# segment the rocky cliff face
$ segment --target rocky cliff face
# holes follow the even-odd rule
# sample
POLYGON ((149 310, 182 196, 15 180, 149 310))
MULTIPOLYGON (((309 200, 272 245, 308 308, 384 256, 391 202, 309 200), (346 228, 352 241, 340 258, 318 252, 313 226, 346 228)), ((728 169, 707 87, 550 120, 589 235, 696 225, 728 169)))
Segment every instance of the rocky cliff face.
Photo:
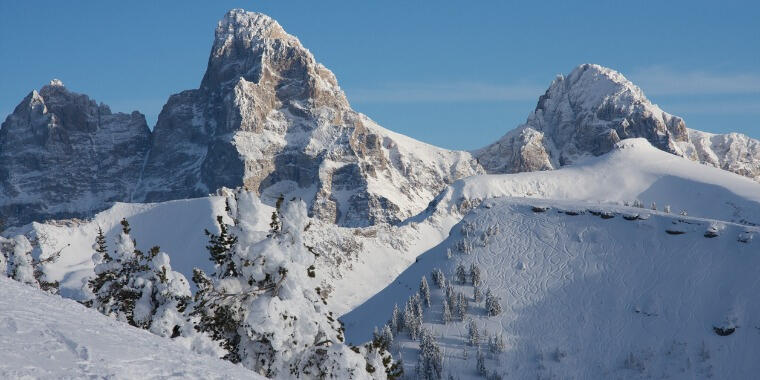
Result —
POLYGON ((554 169, 577 161, 585 156, 597 156, 608 152, 623 138, 644 137, 654 146, 664 151, 760 180, 760 142, 739 134, 715 135, 688 129, 681 118, 667 113, 649 101, 641 90, 616 71, 596 65, 584 64, 573 70, 567 77, 559 76, 540 99, 535 110, 524 124, 511 131, 495 143, 474 153, 487 172, 504 173, 554 169))
POLYGON ((154 131, 154 141, 138 190, 133 199, 139 201, 157 201, 206 195, 222 186, 233 187, 242 186, 257 191, 270 201, 280 195, 301 197, 309 203, 310 212, 322 219, 343 225, 358 226, 400 221, 422 210, 445 185, 459 178, 483 172, 469 153, 443 150, 385 130, 363 115, 352 110, 334 75, 317 61, 298 39, 286 33, 278 23, 265 15, 236 10, 226 14, 217 27, 207 69, 199 89, 186 91, 171 97, 161 113, 154 131))
POLYGON ((0 129, 0 213, 8 224, 17 224, 49 218, 77 217, 88 216, 109 206, 114 201, 127 200, 137 184, 144 159, 150 145, 150 132, 143 115, 137 112, 130 114, 112 113, 107 105, 97 103, 86 96, 68 91, 59 80, 55 80, 38 91, 32 91, 7 118, 0 129))

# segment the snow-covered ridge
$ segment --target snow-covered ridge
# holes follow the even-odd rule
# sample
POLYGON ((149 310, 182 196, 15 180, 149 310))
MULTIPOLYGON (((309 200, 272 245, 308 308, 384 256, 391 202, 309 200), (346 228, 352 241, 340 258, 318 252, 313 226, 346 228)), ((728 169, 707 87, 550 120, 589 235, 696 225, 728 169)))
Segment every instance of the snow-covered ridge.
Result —
POLYGON ((695 216, 755 225, 760 224, 760 184, 739 175, 696 163, 687 159, 667 153, 652 146, 645 138, 626 139, 614 145, 612 151, 598 157, 591 157, 575 164, 564 166, 556 170, 509 174, 473 176, 456 182, 440 194, 434 202, 434 210, 441 213, 466 212, 484 199, 507 196, 560 200, 567 200, 620 205, 638 200, 649 208, 654 202, 660 211, 668 204, 674 213, 685 211, 695 216))
POLYGON ((687 129, 683 119, 669 114, 648 100, 641 89, 614 70, 594 64, 585 64, 577 67, 566 77, 560 75, 552 83, 545 94, 541 96, 535 109, 524 124, 509 132, 500 140, 474 153, 480 162, 490 173, 507 173, 555 169, 582 159, 587 156, 597 156, 612 150, 615 144, 622 139, 637 137, 645 138, 658 149, 755 179, 760 181, 760 142, 740 134, 714 135, 687 129))

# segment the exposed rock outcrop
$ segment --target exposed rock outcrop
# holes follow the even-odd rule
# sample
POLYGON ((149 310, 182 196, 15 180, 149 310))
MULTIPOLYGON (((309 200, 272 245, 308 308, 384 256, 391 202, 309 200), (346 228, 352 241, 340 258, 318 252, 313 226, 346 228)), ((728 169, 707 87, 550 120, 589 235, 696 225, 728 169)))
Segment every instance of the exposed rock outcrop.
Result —
POLYGON ((49 218, 79 217, 91 215, 110 206, 113 202, 127 200, 137 184, 145 157, 150 145, 150 131, 142 114, 135 112, 130 114, 112 113, 108 106, 97 103, 86 96, 68 91, 58 79, 38 91, 31 91, 7 118, 0 129, 0 213, 7 224, 21 224, 49 218))

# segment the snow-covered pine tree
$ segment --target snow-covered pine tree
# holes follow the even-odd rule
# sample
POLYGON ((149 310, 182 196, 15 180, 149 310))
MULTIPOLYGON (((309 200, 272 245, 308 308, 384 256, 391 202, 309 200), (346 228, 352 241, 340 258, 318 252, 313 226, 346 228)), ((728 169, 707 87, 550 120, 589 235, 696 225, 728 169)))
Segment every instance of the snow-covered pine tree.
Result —
POLYGON ((457 300, 457 296, 452 285, 449 283, 446 288, 445 295, 449 303, 449 305, 452 309, 453 310, 455 308, 457 300))
POLYGON ((134 326, 147 329, 158 335, 169 337, 192 334, 192 330, 185 317, 184 312, 190 297, 189 284, 183 275, 172 270, 168 255, 160 251, 160 247, 153 247, 145 254, 135 248, 135 240, 130 237, 131 228, 127 220, 122 219, 122 233, 117 237, 116 248, 113 255, 108 254, 105 236, 100 228, 94 246, 93 261, 97 263, 95 269, 96 277, 89 281, 89 290, 94 298, 88 303, 102 313, 127 322, 134 326))
POLYGON ((449 305, 449 302, 447 298, 444 298, 442 304, 443 304, 442 319, 444 324, 447 324, 452 321, 452 316, 451 309, 449 305))
POLYGON ((403 326, 403 320, 400 314, 399 307, 398 309, 398 304, 394 304, 391 317, 389 323, 392 329, 392 331, 396 332, 400 332, 403 326))
POLYGON ((104 233, 101 227, 98 225, 98 231, 96 237, 96 241, 93 247, 95 253, 93 256, 93 260, 96 265, 106 259, 110 260, 108 253, 107 241, 104 233))
POLYGON ((191 299, 191 294, 189 284, 186 278, 180 273, 172 270, 169 256, 165 253, 159 251, 158 247, 154 247, 150 252, 149 272, 145 273, 146 284, 143 288, 143 295, 140 302, 148 295, 149 301, 144 306, 151 306, 146 311, 150 319, 149 330, 155 334, 166 337, 194 336, 193 326, 187 321, 186 314, 187 307, 191 299))
POLYGON ((425 328, 421 330, 420 345, 420 349, 418 357, 417 370, 418 379, 437 380, 442 378, 443 370, 443 354, 438 343, 435 338, 431 330, 425 328))
POLYGON ((422 323, 420 316, 418 312, 418 302, 413 298, 415 297, 410 297, 405 306, 404 315, 404 326, 409 333, 410 337, 414 340, 418 338, 420 330, 422 323))
POLYGON ((411 297, 414 308, 415 313, 418 319, 422 320, 423 314, 424 313, 423 306, 423 302, 418 292, 411 297))
POLYGON ((665 205, 664 209, 662 210, 666 213, 670 213, 671 212, 671 208, 670 205, 665 205))
POLYGON ((468 344, 472 346, 477 346, 480 342, 480 335, 479 330, 476 323, 472 318, 468 322, 468 344))
POLYGON ((466 271, 464 266, 461 263, 457 266, 455 274, 457 282, 461 284, 465 284, 466 282, 466 271))
POLYGON ((473 299, 475 303, 481 302, 482 298, 482 293, 480 289, 480 286, 474 286, 473 289, 473 299))
MULTIPOLYGON (((394 339, 390 326, 387 323, 379 332, 376 327, 373 335, 373 339, 371 343, 365 346, 365 350, 364 354, 367 364, 365 369, 370 375, 375 374, 377 367, 371 363, 376 363, 379 358, 384 368, 387 379, 399 379, 403 374, 403 366, 397 362, 393 362, 392 357, 389 352, 394 339)), ((336 377, 334 373, 329 373, 324 377, 336 377)))
POLYGON ((425 276, 423 276, 420 283, 419 292, 420 296, 426 307, 430 307, 431 305, 430 293, 430 289, 427 281, 425 276))
POLYGON ((502 313, 502 307, 500 303, 500 298, 492 293, 489 288, 486 293, 485 306, 487 312, 489 316, 496 316, 502 313))
POLYGON ((485 365, 485 358, 480 348, 478 348, 477 353, 477 364, 476 362, 477 370, 478 374, 485 377, 489 374, 485 365))
POLYGON ((216 271, 215 274, 218 279, 234 276, 238 276, 238 269, 233 258, 233 249, 238 239, 235 235, 230 233, 227 224, 223 222, 223 218, 220 214, 217 218, 217 224, 220 230, 218 235, 211 232, 206 229, 204 232, 208 237, 209 241, 206 247, 209 252, 211 261, 214 262, 216 271))
POLYGON ((502 333, 492 337, 489 337, 489 351, 490 351, 495 354, 503 352, 505 348, 505 344, 502 333))
POLYGON ((131 324, 137 326, 133 316, 134 309, 136 302, 142 295, 142 291, 131 286, 131 281, 135 273, 149 269, 140 262, 142 253, 135 248, 135 242, 130 235, 131 229, 127 220, 121 219, 122 231, 116 241, 116 248, 113 255, 105 256, 103 261, 95 266, 95 277, 88 282, 94 298, 92 306, 103 314, 131 324))
POLYGON ((478 287, 481 283, 481 272, 479 267, 473 263, 472 262, 469 269, 471 281, 472 285, 478 287))
POLYGON ((5 275, 17 281, 39 288, 40 286, 35 275, 35 269, 32 254, 33 247, 27 238, 23 235, 18 235, 8 239, 2 238, 2 252, 0 255, 5 257, 5 275))
MULTIPOLYGON (((222 344, 227 351, 225 357, 263 375, 271 377, 279 376, 296 378, 349 377, 350 373, 365 373, 374 378, 385 374, 374 369, 383 367, 386 356, 360 348, 353 350, 343 343, 342 327, 315 289, 319 286, 317 280, 308 276, 307 268, 314 263, 314 255, 307 250, 302 237, 308 218, 305 204, 300 199, 282 203, 279 215, 279 231, 273 231, 264 240, 255 230, 257 210, 263 207, 255 194, 238 190, 234 199, 228 198, 234 226, 224 226, 228 229, 227 248, 214 252, 224 252, 223 260, 214 260, 218 271, 211 277, 197 269, 193 277, 199 288, 192 314, 198 321, 197 329, 209 333, 222 344)), ((210 253, 218 244, 212 244, 208 246, 210 253)))
POLYGON ((440 289, 445 288, 446 284, 445 277, 443 273, 440 269, 436 268, 432 271, 432 277, 436 286, 440 289))
POLYGON ((456 315, 459 321, 463 321, 467 313, 469 306, 469 302, 467 298, 461 293, 457 293, 456 300, 456 315))

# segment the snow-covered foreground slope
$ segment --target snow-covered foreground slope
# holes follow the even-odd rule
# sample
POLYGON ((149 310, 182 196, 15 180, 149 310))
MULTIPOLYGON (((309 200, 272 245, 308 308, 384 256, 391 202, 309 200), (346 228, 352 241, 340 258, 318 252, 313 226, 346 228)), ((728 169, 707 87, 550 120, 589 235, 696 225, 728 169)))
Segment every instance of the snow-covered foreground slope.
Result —
MULTIPOLYGON (((146 251, 151 247, 157 245, 170 256, 172 268, 191 280, 195 266, 211 273, 214 269, 207 250, 208 238, 203 234, 204 228, 218 233, 215 217, 223 214, 227 223, 232 223, 225 211, 225 196, 212 196, 203 198, 147 204, 118 203, 109 209, 98 214, 92 220, 36 223, 5 232, 9 237, 22 232, 39 241, 41 257, 46 257, 60 251, 60 259, 43 265, 49 281, 60 281, 61 293, 66 298, 81 299, 83 279, 94 277, 93 247, 99 226, 104 231, 110 251, 121 229, 120 221, 126 217, 132 229, 131 236, 137 241, 137 248, 146 251)), ((412 263, 418 254, 425 251, 444 239, 449 229, 458 219, 438 217, 433 220, 401 226, 377 226, 361 228, 346 228, 311 218, 311 225, 304 238, 319 255, 316 273, 324 288, 331 289, 330 296, 331 310, 340 315, 366 300, 389 283, 412 263)), ((258 203, 248 209, 256 213, 256 224, 249 227, 259 235, 248 239, 263 239, 269 231, 273 207, 258 203)))
MULTIPOLYGON (((418 290, 422 276, 426 276, 432 290, 432 306, 425 309, 425 326, 432 329, 444 354, 444 372, 459 378, 476 377, 477 347, 467 346, 468 331, 466 322, 442 323, 442 292, 433 283, 430 272, 439 267, 451 282, 457 266, 477 265, 482 272, 483 293, 489 288, 502 299, 503 314, 487 317, 483 302, 474 302, 472 285, 456 285, 454 290, 464 293, 471 303, 465 320, 472 318, 482 334, 503 335, 506 345, 503 353, 490 353, 486 343, 481 343, 487 369, 512 378, 755 378, 760 366, 756 358, 760 352, 760 286, 755 269, 760 265, 760 241, 757 228, 625 207, 590 208, 586 203, 504 198, 487 200, 468 214, 445 241, 418 258, 417 262, 369 301, 342 317, 346 324, 348 342, 365 341, 373 327, 385 324, 395 303, 403 310, 406 299, 418 290), (717 336, 713 327, 737 328, 730 336, 717 336), (718 237, 708 238, 703 235, 711 226, 718 237), (462 247, 471 247, 469 254, 462 252, 462 247), (453 251, 452 258, 447 258, 447 250, 453 251)), ((404 360, 407 372, 415 370, 418 343, 409 339, 408 332, 397 333, 394 355, 404 360)))
POLYGON ((249 379, 262 377, 237 365, 210 357, 194 354, 178 343, 106 317, 73 301, 54 296, 4 277, 0 277, 0 369, 0 378, 7 379, 33 378, 38 379, 71 379, 94 378, 129 379, 139 378, 148 379, 188 378, 203 379, 249 379))
POLYGON ((742 176, 694 162, 662 151, 654 147, 645 139, 637 138, 620 141, 611 152, 557 170, 511 174, 474 176, 458 181, 448 188, 435 200, 437 209, 446 214, 459 209, 466 210, 471 203, 484 199, 503 196, 582 201, 597 203, 621 204, 639 199, 648 208, 653 201, 661 211, 665 205, 670 205, 673 212, 678 213, 684 210, 690 215, 741 223, 760 224, 760 184, 742 176))

